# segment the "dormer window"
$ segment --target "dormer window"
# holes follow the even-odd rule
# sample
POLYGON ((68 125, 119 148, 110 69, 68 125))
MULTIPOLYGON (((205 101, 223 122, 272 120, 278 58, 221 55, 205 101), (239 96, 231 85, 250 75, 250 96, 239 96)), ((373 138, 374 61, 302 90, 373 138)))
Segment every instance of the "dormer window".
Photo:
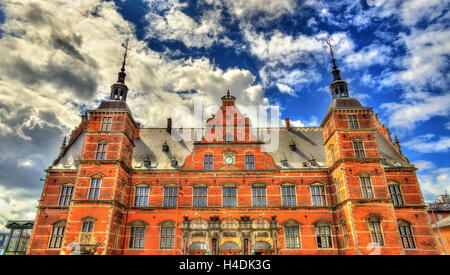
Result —
POLYGON ((283 153, 283 158, 281 160, 282 165, 286 167, 288 166, 288 161, 285 155, 283 153))
POLYGON ((231 134, 227 134, 225 137, 225 141, 228 142, 233 142, 234 140, 234 136, 231 134))
POLYGON ((313 166, 317 166, 316 160, 315 160, 312 156, 309 160, 310 165, 313 166))
POLYGON ((293 140, 292 140, 290 144, 289 145, 289 146, 292 151, 296 151, 297 150, 296 145, 293 140))
POLYGON ((172 157, 171 162, 171 166, 175 168, 178 166, 178 162, 176 158, 174 157, 176 156, 172 157))
POLYGON ((169 147, 166 141, 165 141, 162 147, 163 152, 168 152, 169 151, 169 147))
POLYGON ((146 160, 143 162, 143 166, 148 169, 151 167, 151 161, 150 160, 146 160))

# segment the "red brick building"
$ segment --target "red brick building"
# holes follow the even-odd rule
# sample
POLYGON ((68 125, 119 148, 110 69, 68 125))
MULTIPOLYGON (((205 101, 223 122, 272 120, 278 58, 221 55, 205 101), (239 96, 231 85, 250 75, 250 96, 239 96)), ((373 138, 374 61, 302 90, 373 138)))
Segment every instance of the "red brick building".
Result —
POLYGON ((241 113, 235 105, 236 98, 228 92, 222 99, 222 106, 206 123, 205 134, 198 135, 198 129, 172 129, 172 120, 168 120, 167 128, 143 128, 135 121, 126 101, 128 89, 125 83, 125 66, 120 73, 118 81, 112 86, 110 99, 102 102, 98 108, 87 112, 78 128, 74 130, 68 142, 64 142, 59 156, 48 169, 28 254, 229 254, 437 254, 438 251, 414 167, 402 153, 397 139, 392 143, 389 131, 378 120, 372 108, 365 107, 356 99, 349 96, 346 82, 342 80, 333 56, 333 82, 330 86, 332 101, 319 128, 291 127, 288 118, 285 127, 253 130, 250 119, 241 113), (276 134, 280 142, 275 151, 265 152, 261 132, 276 134), (171 133, 189 132, 191 137, 176 142, 171 133))

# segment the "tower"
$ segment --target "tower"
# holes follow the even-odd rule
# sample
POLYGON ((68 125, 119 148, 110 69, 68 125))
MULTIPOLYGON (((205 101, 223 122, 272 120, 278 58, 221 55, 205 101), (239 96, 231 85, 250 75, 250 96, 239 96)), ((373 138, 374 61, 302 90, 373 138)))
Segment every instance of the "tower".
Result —
POLYGON ((130 180, 130 171, 135 138, 136 140, 139 135, 140 124, 136 123, 126 103, 128 88, 125 83, 126 76, 125 69, 128 52, 128 42, 124 45, 125 51, 122 66, 117 82, 112 85, 109 99, 102 102, 96 110, 89 111, 89 125, 86 130, 86 136, 79 162, 78 170, 66 226, 66 233, 63 243, 63 253, 72 253, 66 249, 72 247, 79 248, 81 254, 115 254, 114 250, 124 244, 119 234, 125 225, 125 206, 128 202, 127 190, 130 180))

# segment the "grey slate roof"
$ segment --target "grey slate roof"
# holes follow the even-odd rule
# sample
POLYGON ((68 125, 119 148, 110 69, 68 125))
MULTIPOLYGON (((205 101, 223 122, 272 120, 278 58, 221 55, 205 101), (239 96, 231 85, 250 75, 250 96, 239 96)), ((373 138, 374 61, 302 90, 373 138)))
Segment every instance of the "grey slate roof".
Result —
POLYGON ((400 167, 398 166, 407 167, 413 167, 413 165, 408 163, 403 160, 399 154, 383 136, 377 131, 375 131, 375 139, 379 149, 381 156, 387 160, 383 163, 385 167, 400 167))
POLYGON ((104 110, 119 111, 117 110, 124 111, 129 111, 131 114, 131 112, 126 102, 125 101, 117 100, 105 100, 104 102, 103 100, 97 109, 98 110, 104 110))
POLYGON ((77 165, 76 160, 80 158, 81 156, 86 134, 84 130, 77 138, 75 141, 66 152, 54 166, 51 167, 54 169, 76 169, 77 165))
MULTIPOLYGON (((276 151, 267 153, 274 159, 275 164, 282 169, 304 168, 305 161, 309 168, 326 168, 327 165, 322 128, 293 127, 289 130, 282 128, 270 129, 279 133, 279 145, 276 151), (311 157, 315 159, 316 163, 315 167, 310 165, 309 161, 311 157), (287 159, 288 166, 283 166, 281 162, 283 158, 287 159), (289 145, 293 142, 296 146, 296 150, 292 151, 289 145)), ((193 151, 194 146, 193 137, 188 141, 183 140, 179 142, 175 141, 165 128, 145 128, 140 130, 140 136, 135 142, 136 146, 133 153, 132 168, 137 169, 165 169, 174 170, 183 165, 185 160, 193 151), (174 157, 178 162, 178 167, 173 167, 170 162, 174 157), (169 148, 169 152, 163 152, 162 147, 165 141, 169 148), (147 160, 150 160, 150 167, 146 167, 143 162, 147 160)), ((83 132, 72 145, 53 168, 56 169, 76 169, 77 165, 76 160, 81 157, 81 153, 85 138, 85 132, 83 132)), ((399 155, 385 139, 380 133, 376 132, 375 137, 381 153, 383 157, 387 159, 385 166, 390 167, 396 167, 393 161, 404 167, 412 167, 412 165, 404 162, 399 155)))

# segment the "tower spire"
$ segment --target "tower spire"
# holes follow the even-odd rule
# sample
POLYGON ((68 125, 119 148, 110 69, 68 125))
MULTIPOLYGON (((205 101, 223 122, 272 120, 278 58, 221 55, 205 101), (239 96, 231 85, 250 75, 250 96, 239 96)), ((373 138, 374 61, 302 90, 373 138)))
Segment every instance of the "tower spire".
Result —
POLYGON ((118 74, 118 79, 116 83, 112 85, 111 89, 110 100, 113 100, 126 101, 127 94, 128 92, 128 88, 125 83, 126 75, 125 71, 126 69, 126 63, 128 55, 129 47, 129 39, 127 39, 122 45, 125 49, 125 51, 123 57, 123 61, 121 70, 118 74))
POLYGON ((333 69, 332 68, 333 81, 331 85, 330 86, 330 91, 331 89, 333 100, 334 98, 343 97, 349 97, 348 90, 348 84, 344 81, 341 79, 340 72, 336 64, 336 60, 334 56, 333 47, 330 40, 326 40, 329 47, 332 61, 333 69))
POLYGON ((128 55, 129 45, 129 39, 127 39, 125 43, 122 44, 122 47, 126 48, 125 49, 121 71, 122 72, 119 72, 118 82, 124 84, 125 84, 126 72, 125 74, 126 60, 128 55))

